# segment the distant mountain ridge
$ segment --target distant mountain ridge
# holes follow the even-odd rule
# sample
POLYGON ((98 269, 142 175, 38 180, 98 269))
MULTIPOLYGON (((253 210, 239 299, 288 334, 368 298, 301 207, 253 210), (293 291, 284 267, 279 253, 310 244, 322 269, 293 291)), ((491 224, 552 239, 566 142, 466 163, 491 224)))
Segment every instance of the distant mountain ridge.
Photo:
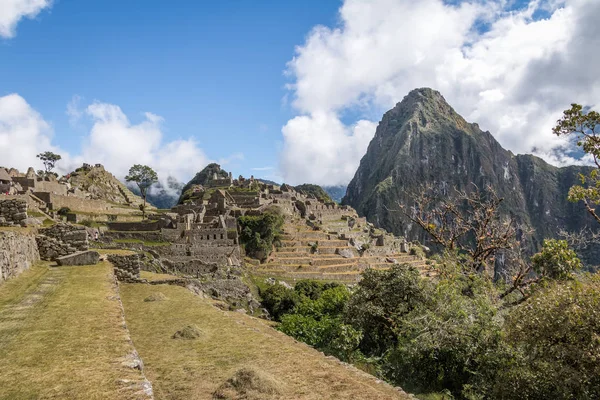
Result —
POLYGON ((402 101, 384 115, 354 177, 349 185, 343 202, 352 206, 370 221, 399 235, 403 235, 411 239, 424 239, 423 232, 398 211, 398 204, 411 204, 410 194, 418 190, 421 184, 430 183, 443 187, 469 190, 473 182, 480 187, 490 184, 504 200, 505 210, 535 229, 534 247, 539 247, 543 238, 556 236, 560 230, 575 231, 585 227, 597 229, 597 224, 587 214, 582 204, 570 203, 567 199, 568 189, 579 182, 579 174, 589 172, 589 167, 573 166, 558 168, 533 155, 516 155, 504 149, 489 132, 482 131, 477 124, 467 122, 448 104, 440 93, 431 89, 425 88, 411 91, 402 101))

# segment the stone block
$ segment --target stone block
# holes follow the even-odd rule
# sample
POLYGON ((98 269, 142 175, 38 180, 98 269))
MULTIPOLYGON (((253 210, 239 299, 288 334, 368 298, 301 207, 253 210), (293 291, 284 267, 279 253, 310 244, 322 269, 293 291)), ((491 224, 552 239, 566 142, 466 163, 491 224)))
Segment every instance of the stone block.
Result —
POLYGON ((56 259, 57 263, 62 266, 83 265, 94 265, 98 263, 100 256, 98 252, 94 251, 81 251, 61 257, 56 259))

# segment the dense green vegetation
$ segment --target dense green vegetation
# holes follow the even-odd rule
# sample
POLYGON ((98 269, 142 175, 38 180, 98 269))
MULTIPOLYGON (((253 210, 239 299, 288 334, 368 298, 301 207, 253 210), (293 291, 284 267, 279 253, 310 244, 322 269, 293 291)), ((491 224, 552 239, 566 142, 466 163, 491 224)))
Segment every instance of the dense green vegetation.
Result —
POLYGON ((329 195, 321 186, 313 184, 301 184, 303 185, 296 186, 295 189, 304 193, 315 196, 318 199, 327 203, 334 202, 329 195))
POLYGON ((258 215, 246 215, 238 218, 238 224, 240 231, 240 241, 247 255, 259 259, 266 259, 271 252, 274 244, 275 246, 281 236, 284 219, 279 208, 273 207, 258 215))
POLYGON ((406 265, 399 265, 385 271, 367 269, 355 288, 312 281, 299 281, 292 290, 276 283, 260 290, 264 305, 278 323, 279 330, 340 359, 351 362, 413 393, 451 393, 455 398, 466 399, 500 398, 505 399, 591 399, 600 397, 600 276, 578 273, 579 261, 562 241, 547 241, 543 250, 531 259, 535 270, 547 269, 527 287, 527 294, 509 290, 509 285, 493 281, 485 275, 475 272, 463 258, 447 252, 437 263, 439 277, 435 280, 421 277, 417 270, 406 265))

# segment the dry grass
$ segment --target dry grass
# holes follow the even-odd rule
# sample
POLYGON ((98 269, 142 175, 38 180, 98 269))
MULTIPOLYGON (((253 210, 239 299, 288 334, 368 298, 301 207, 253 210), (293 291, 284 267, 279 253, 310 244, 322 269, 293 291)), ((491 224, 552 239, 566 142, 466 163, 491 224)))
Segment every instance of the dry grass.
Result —
POLYGON ((279 397, 282 392, 282 384, 271 376, 255 368, 245 368, 239 370, 213 393, 213 399, 234 400, 238 399, 259 400, 264 400, 279 397))
POLYGON ((16 226, 14 227, 0 227, 0 231, 5 231, 23 233, 37 233, 37 228, 35 227, 24 227, 16 226))
POLYGON ((94 248, 92 249, 96 251, 100 254, 104 254, 125 255, 131 255, 136 254, 136 252, 131 250, 119 249, 110 249, 94 248))
MULTIPOLYGON (((373 377, 342 365, 335 360, 325 357, 317 351, 273 329, 265 322, 240 313, 219 310, 211 305, 210 301, 194 295, 184 287, 168 285, 125 284, 120 286, 127 323, 137 350, 144 361, 146 375, 152 382, 157 399, 209 399, 221 389, 230 391, 231 379, 243 380, 240 371, 249 368, 261 376, 260 382, 270 381, 267 377, 271 377, 278 382, 276 386, 280 394, 270 394, 257 398, 298 399, 404 399, 409 398, 391 387, 377 382, 373 377), (194 340, 176 340, 172 338, 174 331, 191 324, 196 324, 203 334, 194 340), (144 302, 145 298, 158 290, 170 300, 159 302, 144 302)), ((240 399, 252 397, 238 393, 240 399)))
POLYGON ((157 281, 174 280, 178 280, 183 279, 179 276, 178 276, 167 274, 155 273, 147 271, 142 270, 141 272, 140 270, 140 277, 141 279, 145 279, 148 281, 157 281))
POLYGON ((128 399, 139 398, 128 384, 124 385, 121 379, 140 381, 141 372, 121 366, 122 358, 134 350, 127 338, 116 290, 112 280, 111 266, 106 262, 96 266, 82 267, 49 267, 45 265, 36 266, 0 287, 0 399, 128 399))
POLYGON ((145 302, 161 301, 165 301, 169 299, 161 292, 157 292, 155 293, 154 293, 144 299, 145 302))

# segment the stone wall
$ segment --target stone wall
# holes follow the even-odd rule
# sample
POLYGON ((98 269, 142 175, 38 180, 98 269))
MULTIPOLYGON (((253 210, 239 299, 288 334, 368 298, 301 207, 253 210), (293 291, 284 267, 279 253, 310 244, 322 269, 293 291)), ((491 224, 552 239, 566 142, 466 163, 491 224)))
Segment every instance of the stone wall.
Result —
POLYGON ((35 237, 32 233, 10 232, 6 232, 0 231, 0 283, 21 273, 29 268, 41 258, 36 245, 35 237))
POLYGON ((23 200, 15 199, 4 199, 0 201, 0 226, 24 225, 25 221, 27 218, 27 202, 23 200))
POLYGON ((39 234, 36 239, 41 258, 44 260, 56 260, 56 258, 74 253, 78 251, 83 251, 88 250, 89 246, 87 231, 85 227, 61 223, 45 229, 41 229, 39 234))
POLYGON ((114 267, 114 271, 115 275, 119 281, 128 282, 136 282, 140 280, 140 269, 141 265, 140 258, 138 254, 123 256, 125 255, 108 255, 108 261, 112 263, 114 267))
POLYGON ((134 208, 124 207, 119 207, 103 200, 84 199, 84 198, 73 196, 58 195, 51 193, 44 194, 40 193, 36 193, 36 195, 48 203, 50 203, 53 210, 58 210, 64 207, 66 207, 73 211, 85 212, 101 214, 127 214, 138 213, 141 215, 140 211, 134 208))
POLYGON ((241 256, 239 246, 208 246, 180 244, 173 244, 167 248, 161 248, 160 251, 163 256, 173 259, 181 259, 183 260, 196 258, 208 262, 212 262, 221 265, 234 265, 240 263, 241 256))
POLYGON ((131 232, 123 231, 107 231, 103 233, 103 241, 108 241, 118 239, 134 239, 141 240, 147 242, 161 242, 166 241, 169 239, 164 237, 160 231, 150 231, 146 232, 130 231, 131 232))
POLYGON ((143 222, 114 222, 108 223, 109 230, 116 231, 158 231, 160 228, 160 221, 156 221, 151 223, 143 222))

